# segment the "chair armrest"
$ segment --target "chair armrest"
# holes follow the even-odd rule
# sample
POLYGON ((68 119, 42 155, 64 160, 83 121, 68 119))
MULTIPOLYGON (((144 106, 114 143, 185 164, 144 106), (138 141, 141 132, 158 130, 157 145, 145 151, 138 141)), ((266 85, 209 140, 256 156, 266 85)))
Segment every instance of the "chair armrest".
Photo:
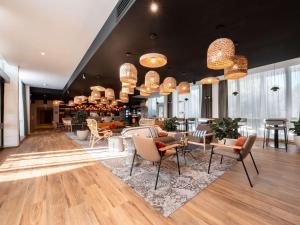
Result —
POLYGON ((215 134, 213 133, 210 133, 203 135, 204 137, 213 136, 215 134))
POLYGON ((170 145, 169 145, 165 147, 160 148, 157 150, 161 151, 165 151, 170 149, 175 148, 181 145, 177 144, 172 144, 170 145))
POLYGON ((210 145, 218 147, 223 147, 227 148, 234 149, 242 150, 242 147, 240 146, 234 146, 222 144, 216 143, 210 143, 210 145))

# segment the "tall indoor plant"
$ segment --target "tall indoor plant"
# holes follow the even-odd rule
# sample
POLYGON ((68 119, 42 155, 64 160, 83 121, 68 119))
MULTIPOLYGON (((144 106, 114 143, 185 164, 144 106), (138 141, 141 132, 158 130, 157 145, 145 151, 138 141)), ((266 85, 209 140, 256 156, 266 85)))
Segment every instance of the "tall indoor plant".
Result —
POLYGON ((86 111, 82 110, 76 112, 72 122, 75 126, 79 128, 76 132, 79 139, 81 140, 85 140, 87 138, 89 131, 87 128, 86 124, 86 120, 88 117, 88 113, 86 111))
POLYGON ((166 131, 176 131, 177 129, 177 124, 178 126, 177 119, 178 118, 174 117, 172 118, 168 118, 163 121, 163 129, 166 131))
POLYGON ((294 139, 294 141, 296 145, 298 148, 299 150, 300 148, 300 119, 297 121, 291 122, 294 124, 294 128, 290 128, 290 132, 291 131, 295 134, 294 139))
POLYGON ((238 131, 239 126, 238 124, 240 120, 239 118, 234 119, 230 118, 222 118, 214 120, 211 126, 216 138, 221 141, 222 140, 227 139, 225 140, 232 139, 236 139, 241 136, 239 132, 238 131))

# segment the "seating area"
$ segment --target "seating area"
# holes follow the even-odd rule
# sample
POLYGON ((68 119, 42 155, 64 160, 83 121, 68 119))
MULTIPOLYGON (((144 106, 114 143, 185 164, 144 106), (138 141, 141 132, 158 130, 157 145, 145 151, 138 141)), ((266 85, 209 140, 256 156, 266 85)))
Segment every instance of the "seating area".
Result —
POLYGON ((299 4, 295 1, 236 1, 168 1, 158 0, 140 1, 132 0, 62 1, 4 0, 0 5, 0 210, 0 225, 34 224, 43 225, 98 225, 163 225, 300 224, 300 53, 299 30, 295 24, 300 21, 299 4))

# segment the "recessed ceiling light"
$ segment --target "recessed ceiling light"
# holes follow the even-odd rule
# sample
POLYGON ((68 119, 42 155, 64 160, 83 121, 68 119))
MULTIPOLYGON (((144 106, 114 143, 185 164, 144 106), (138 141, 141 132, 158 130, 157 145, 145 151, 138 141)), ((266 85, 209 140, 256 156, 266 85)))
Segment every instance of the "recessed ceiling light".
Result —
POLYGON ((159 8, 157 3, 156 2, 152 2, 150 6, 150 8, 151 12, 155 13, 159 10, 157 9, 159 8))
POLYGON ((45 56, 46 53, 44 52, 39 53, 43 56, 45 56))

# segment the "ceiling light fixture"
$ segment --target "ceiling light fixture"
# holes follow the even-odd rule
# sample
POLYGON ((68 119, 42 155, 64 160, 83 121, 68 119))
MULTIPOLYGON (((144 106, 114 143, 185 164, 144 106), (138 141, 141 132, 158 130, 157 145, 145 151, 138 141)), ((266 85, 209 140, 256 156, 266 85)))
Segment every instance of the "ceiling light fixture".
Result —
POLYGON ((160 77, 158 73, 155 71, 148 71, 145 76, 145 86, 150 88, 153 89, 157 89, 159 86, 160 81, 160 77))
POLYGON ((172 92, 176 91, 176 83, 177 83, 175 78, 171 77, 166 77, 163 82, 164 87, 167 92, 172 92))
POLYGON ((45 56, 46 53, 45 52, 41 52, 39 53, 43 56, 45 56))
POLYGON ((125 63, 121 65, 120 67, 119 74, 121 83, 122 82, 134 84, 138 83, 137 82, 137 70, 135 66, 133 64, 129 63, 125 63))
POLYGON ((242 78, 248 75, 248 61, 246 57, 241 55, 237 55, 232 58, 234 64, 233 65, 229 67, 224 69, 224 78, 230 80, 234 80, 242 78))
POLYGON ((151 2, 150 7, 151 12, 155 13, 158 11, 158 7, 159 8, 157 3, 155 2, 151 2))
POLYGON ((189 94, 190 92, 190 84, 187 82, 180 82, 178 86, 178 93, 181 94, 189 94))
POLYGON ((227 38, 219 38, 210 44, 207 53, 207 67, 211 69, 217 70, 224 69, 233 65, 232 57, 233 58, 235 54, 235 47, 233 41, 227 38))
POLYGON ((203 85, 204 85, 218 84, 219 83, 219 79, 215 77, 207 77, 203 79, 202 79, 198 82, 196 83, 199 83, 203 85))
POLYGON ((139 61, 142 66, 150 68, 158 68, 163 66, 167 64, 167 57, 165 55, 158 53, 149 53, 141 56, 139 61))

